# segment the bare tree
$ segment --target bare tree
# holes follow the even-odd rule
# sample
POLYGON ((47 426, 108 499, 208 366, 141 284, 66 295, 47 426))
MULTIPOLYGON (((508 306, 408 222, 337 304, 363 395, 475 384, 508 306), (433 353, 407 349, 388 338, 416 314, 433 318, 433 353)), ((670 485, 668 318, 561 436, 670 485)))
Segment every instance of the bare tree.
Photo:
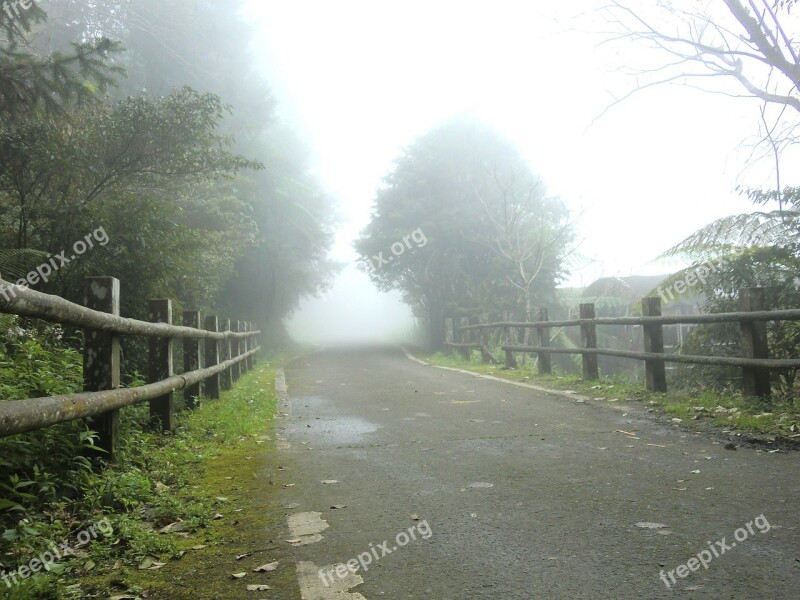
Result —
POLYGON ((800 133, 800 62, 798 56, 800 21, 792 11, 797 0, 660 0, 656 1, 612 0, 600 11, 613 30, 607 42, 633 41, 660 52, 669 58, 658 67, 626 67, 627 72, 636 78, 637 83, 634 89, 615 100, 609 108, 645 88, 668 83, 680 83, 735 97, 755 98, 761 101, 762 143, 768 154, 778 157, 783 149, 798 140, 800 133))
MULTIPOLYGON (((501 175, 495 170, 482 188, 475 186, 475 193, 484 209, 485 214, 492 226, 478 242, 491 249, 495 254, 512 263, 506 280, 520 292, 527 321, 533 321, 533 293, 535 285, 546 272, 548 276, 561 269, 564 261, 572 251, 570 245, 574 237, 573 223, 569 220, 567 211, 560 201, 547 195, 542 182, 528 173, 521 174, 513 170, 501 175)), ((530 329, 526 328, 524 343, 528 345, 530 329)))

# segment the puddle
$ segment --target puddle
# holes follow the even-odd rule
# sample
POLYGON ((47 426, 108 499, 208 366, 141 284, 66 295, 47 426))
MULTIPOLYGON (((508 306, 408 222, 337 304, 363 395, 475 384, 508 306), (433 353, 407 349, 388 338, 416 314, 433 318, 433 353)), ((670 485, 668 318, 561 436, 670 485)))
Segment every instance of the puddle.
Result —
POLYGON ((304 417, 292 423, 289 429, 290 437, 301 436, 305 441, 311 436, 315 447, 325 444, 341 445, 363 443, 366 435, 377 431, 382 426, 359 417, 345 415, 332 417, 326 416, 331 411, 331 402, 325 398, 313 396, 308 396, 291 400, 296 408, 294 414, 302 413, 304 417))

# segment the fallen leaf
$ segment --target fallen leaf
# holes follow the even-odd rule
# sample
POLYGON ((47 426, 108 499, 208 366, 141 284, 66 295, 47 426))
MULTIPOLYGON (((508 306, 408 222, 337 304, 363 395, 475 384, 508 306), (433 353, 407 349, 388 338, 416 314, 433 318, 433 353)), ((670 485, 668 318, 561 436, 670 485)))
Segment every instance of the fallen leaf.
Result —
POLYGON ((335 484, 339 482, 336 480, 324 480, 320 483, 327 484, 335 484))
POLYGON ((219 520, 224 518, 224 516, 222 514, 218 513, 214 515, 213 519, 215 520, 219 520))
POLYGON ((197 545, 190 548, 193 550, 201 550, 207 547, 206 545, 197 545))
POLYGON ((667 528, 669 526, 661 523, 649 522, 639 522, 634 525, 639 528, 652 529, 662 529, 667 528))
POLYGON ((182 528, 180 521, 170 524, 160 529, 158 533, 165 534, 170 533, 174 531, 177 532, 181 530, 182 528))
POLYGON ((156 561, 156 559, 150 556, 146 557, 139 563, 138 568, 140 570, 145 570, 150 568, 156 561))
POLYGON ((415 513, 411 515, 411 519, 415 521, 419 521, 420 519, 420 517, 415 513))
POLYGON ((253 572, 268 572, 273 571, 277 569, 279 565, 279 560, 271 563, 265 564, 254 569, 253 572))
POLYGON ((245 572, 238 572, 240 573, 235 573, 230 576, 235 579, 240 579, 246 576, 247 573, 245 572))
POLYGON ((303 541, 301 539, 297 538, 295 539, 290 539, 284 540, 288 543, 294 545, 299 544, 303 541))
POLYGON ((248 557, 252 555, 252 553, 245 553, 237 556, 236 555, 236 560, 238 561, 248 557))
POLYGON ((247 591, 266 591, 272 589, 271 586, 262 584, 257 584, 253 585, 248 585, 247 587, 247 591))
POLYGON ((340 505, 333 505, 329 508, 333 510, 339 510, 344 509, 348 506, 346 505, 338 504, 340 505))

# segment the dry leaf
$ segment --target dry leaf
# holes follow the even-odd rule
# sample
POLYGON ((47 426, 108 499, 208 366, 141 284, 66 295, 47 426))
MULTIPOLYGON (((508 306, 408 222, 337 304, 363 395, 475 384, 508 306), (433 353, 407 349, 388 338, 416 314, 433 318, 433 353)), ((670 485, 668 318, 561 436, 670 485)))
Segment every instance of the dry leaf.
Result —
POLYGON ((207 547, 206 545, 197 545, 190 548, 193 550, 201 550, 207 547))
POLYGON ((265 564, 254 569, 253 572, 268 572, 273 571, 277 569, 279 565, 279 560, 271 563, 265 564))
POLYGON ((241 560, 248 557, 252 555, 252 553, 243 553, 245 554, 238 555, 236 558, 237 561, 241 560))
POLYGON ((420 517, 415 513, 411 515, 411 519, 415 521, 419 521, 420 519, 420 517))
POLYGON ((635 524, 636 527, 648 529, 661 529, 668 528, 668 525, 663 524, 659 523, 649 522, 639 522, 635 524))
POLYGON ((335 510, 339 510, 343 509, 347 507, 347 505, 344 505, 341 504, 337 505, 332 505, 330 508, 330 509, 335 510))
POLYGON ((219 520, 224 518, 224 516, 222 514, 218 513, 214 515, 213 519, 215 520, 219 520))
POLYGON ((339 482, 336 480, 323 480, 322 483, 325 484, 335 484, 339 482))
POLYGON ((272 589, 271 586, 262 584, 257 584, 253 585, 248 585, 247 587, 247 591, 266 591, 272 589))
POLYGON ((240 572, 238 573, 234 573, 230 576, 235 579, 240 579, 246 576, 247 573, 245 572, 240 572))

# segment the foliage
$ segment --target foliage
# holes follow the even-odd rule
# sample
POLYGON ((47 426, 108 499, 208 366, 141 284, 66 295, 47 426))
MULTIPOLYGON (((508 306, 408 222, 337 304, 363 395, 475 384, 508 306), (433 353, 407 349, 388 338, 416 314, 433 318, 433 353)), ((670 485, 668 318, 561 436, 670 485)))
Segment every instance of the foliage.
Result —
MULTIPOLYGON (((0 514, 13 515, 24 510, 36 510, 46 504, 75 498, 91 466, 86 454, 93 446, 94 434, 81 423, 69 423, 37 432, 0 439, 0 488, 2 495, 0 502, 0 514)), ((71 393, 80 390, 82 385, 81 355, 64 345, 62 330, 56 326, 42 324, 32 325, 16 317, 2 315, 0 319, 0 398, 5 401, 71 393)), ((0 525, 9 522, 0 517, 0 525)))
MULTIPOLYGON (((739 291, 743 288, 764 287, 766 308, 771 310, 792 309, 800 306, 800 228, 800 196, 797 189, 787 189, 779 196, 786 205, 775 211, 757 211, 753 213, 726 217, 710 223, 665 253, 664 258, 689 258, 693 264, 671 276, 662 286, 667 286, 699 270, 707 260, 715 265, 688 293, 702 293, 706 312, 734 312, 738 310, 739 291)), ((694 328, 682 351, 690 353, 738 356, 740 334, 736 324, 701 325, 694 328)), ((800 353, 800 327, 796 321, 768 322, 768 337, 770 356, 774 358, 796 358, 800 353)), ((730 369, 718 367, 695 367, 691 369, 684 367, 680 370, 688 382, 709 384, 719 388, 727 386, 734 374, 730 369)), ((778 371, 778 390, 788 396, 796 392, 798 368, 778 371)), ((758 205, 778 200, 777 193, 750 191, 749 196, 758 205)))
MULTIPOLYGON (((219 494, 195 485, 218 457, 262 435, 273 416, 277 405, 271 388, 276 368, 264 362, 239 381, 235 389, 191 412, 180 412, 178 429, 172 436, 146 430, 148 406, 144 404, 123 409, 121 417, 122 445, 119 460, 114 464, 104 464, 102 457, 95 461, 95 470, 87 469, 74 478, 58 460, 44 456, 35 457, 41 466, 34 485, 42 485, 47 482, 63 487, 65 479, 74 481, 77 488, 68 494, 46 496, 35 502, 27 498, 18 506, 8 506, 3 500, 15 497, 3 486, 0 495, 0 548, 5 569, 12 568, 45 550, 52 541, 74 540, 75 533, 107 516, 114 531, 112 536, 99 536, 86 549, 87 557, 61 561, 52 572, 29 580, 14 588, 14 598, 60 598, 73 577, 86 577, 83 567, 88 559, 97 564, 95 571, 120 576, 123 572, 112 568, 116 561, 134 569, 147 556, 162 560, 178 557, 198 542, 180 536, 160 534, 159 529, 179 522, 182 534, 193 535, 208 528, 221 508, 219 494)), ((32 448, 50 437, 64 434, 58 427, 31 433, 28 440, 32 448)), ((0 456, 9 462, 13 459, 17 436, 1 441, 0 456)), ((85 455, 80 448, 75 448, 76 456, 85 455)))
POLYGON ((441 125, 418 139, 402 154, 377 195, 372 219, 355 246, 364 261, 373 261, 381 253, 392 260, 370 271, 371 280, 382 290, 399 289, 414 310, 428 325, 430 343, 436 345, 443 341, 443 319, 446 313, 451 314, 527 309, 520 297, 521 286, 542 305, 553 296, 555 285, 565 273, 562 250, 570 236, 558 238, 557 233, 564 223, 565 210, 559 201, 548 196, 515 147, 495 132, 469 118, 459 117, 441 125), (397 256, 391 256, 390 248, 417 229, 423 232, 427 243, 397 256), (554 250, 536 253, 555 238, 554 250))
POLYGON ((110 63, 110 56, 120 51, 119 45, 104 37, 70 43, 68 49, 54 51, 43 56, 32 47, 29 39, 33 30, 47 19, 45 11, 34 2, 27 10, 17 10, 18 14, 10 14, 10 9, 0 11, 0 119, 7 124, 23 119, 40 110, 50 113, 63 113, 66 106, 83 105, 93 102, 115 84, 116 78, 122 75, 123 69, 110 63))

